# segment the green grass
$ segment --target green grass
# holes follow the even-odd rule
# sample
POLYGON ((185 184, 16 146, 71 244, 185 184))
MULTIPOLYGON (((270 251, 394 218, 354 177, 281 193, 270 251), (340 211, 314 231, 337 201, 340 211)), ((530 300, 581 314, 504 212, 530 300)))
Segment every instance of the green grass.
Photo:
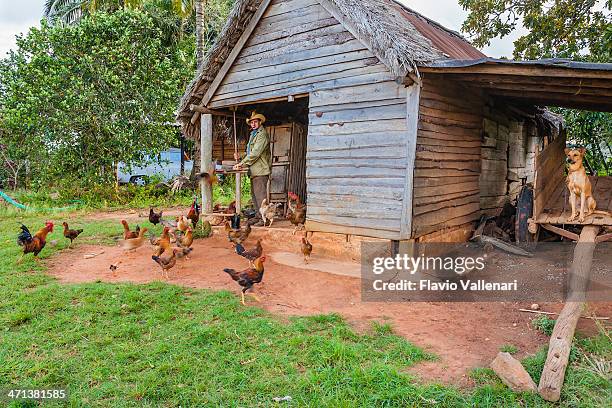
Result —
POLYGON ((511 344, 507 344, 500 347, 500 351, 502 352, 506 352, 512 354, 514 354, 518 352, 520 350, 516 346, 511 344))
MULTIPOLYGON (((151 206, 160 208, 191 205, 194 195, 200 195, 199 190, 184 189, 173 196, 167 189, 155 188, 156 183, 152 183, 143 187, 128 185, 120 186, 117 191, 113 185, 104 185, 92 186, 85 189, 75 188, 56 188, 48 187, 35 191, 29 190, 5 191, 10 197, 29 207, 35 214, 48 213, 62 213, 67 211, 111 209, 147 209, 151 206)), ((213 186, 213 202, 227 205, 235 200, 235 178, 231 176, 223 183, 218 183, 213 186)), ((6 217, 19 216, 22 211, 0 200, 0 216, 6 217)), ((250 181, 248 177, 242 177, 241 193, 243 208, 250 201, 250 181)))
POLYGON ((537 329, 548 336, 551 336, 555 324, 555 320, 546 315, 541 315, 531 321, 533 327, 537 329))
MULTIPOLYGON (((368 332, 356 333, 338 314, 282 319, 257 308, 242 306, 234 293, 187 289, 162 283, 143 285, 97 283, 61 286, 28 256, 22 264, 15 265, 20 249, 14 244, 18 221, 23 221, 34 229, 48 218, 61 222, 57 215, 28 213, 26 217, 0 216, 0 330, 0 389, 9 385, 36 388, 63 385, 70 391, 69 406, 82 407, 295 406, 322 407, 530 407, 551 406, 537 396, 510 392, 487 368, 471 373, 478 387, 469 391, 433 384, 422 384, 406 372, 409 367, 420 361, 435 358, 394 334, 390 324, 374 324, 368 332), (292 403, 273 403, 273 397, 292 396, 292 403)), ((588 368, 584 358, 587 354, 610 359, 610 340, 602 334, 597 337, 579 340, 569 368, 561 406, 572 407, 608 407, 612 396, 609 383, 588 368)), ((75 243, 97 242, 110 243, 122 233, 117 224, 111 221, 79 222, 77 216, 71 215, 72 225, 85 228, 85 233, 75 243)), ((545 359, 545 350, 523 361, 537 383, 545 359)), ((47 258, 68 246, 57 230, 49 239, 58 239, 58 245, 43 250, 42 257, 47 258)))

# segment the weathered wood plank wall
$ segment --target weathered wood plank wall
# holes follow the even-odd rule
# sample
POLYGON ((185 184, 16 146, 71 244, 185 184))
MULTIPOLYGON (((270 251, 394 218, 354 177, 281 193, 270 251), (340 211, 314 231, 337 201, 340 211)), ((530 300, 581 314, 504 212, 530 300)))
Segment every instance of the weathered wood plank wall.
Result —
POLYGON ((382 82, 389 79, 387 68, 360 42, 315 0, 274 0, 268 8, 250 38, 216 91, 208 105, 210 107, 219 107, 309 93, 317 90, 337 88, 369 83, 382 82))
POLYGON ((391 239, 400 239, 403 199, 407 166, 406 88, 392 81, 311 93, 310 101, 310 123, 308 137, 307 172, 308 202, 308 217, 310 221, 337 225, 338 229, 354 227, 370 230, 366 235, 391 239))
POLYGON ((413 195, 413 237, 417 238, 432 232, 460 226, 476 220, 480 217, 480 191, 479 178, 481 170, 481 144, 483 99, 477 91, 472 91, 459 85, 432 76, 424 78, 421 96, 413 195))

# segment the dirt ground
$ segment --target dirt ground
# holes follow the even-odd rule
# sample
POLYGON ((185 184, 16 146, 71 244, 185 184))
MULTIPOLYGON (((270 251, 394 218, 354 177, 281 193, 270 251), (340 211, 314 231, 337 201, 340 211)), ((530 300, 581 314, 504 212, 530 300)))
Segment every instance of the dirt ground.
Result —
MULTIPOLYGON (((261 304, 247 297, 248 304, 256 305, 281 316, 318 314, 336 312, 342 315, 358 330, 366 330, 374 320, 391 323, 396 333, 403 336, 415 344, 438 355, 440 361, 423 363, 410 369, 425 381, 451 383, 465 387, 472 385, 467 375, 471 368, 488 366, 502 345, 512 344, 519 348, 518 359, 535 352, 547 343, 548 338, 532 328, 530 322, 536 315, 518 311, 530 305, 513 303, 427 303, 423 302, 383 303, 361 302, 360 278, 333 274, 307 268, 303 265, 293 267, 274 262, 274 249, 264 246, 265 250, 271 255, 266 264, 264 283, 256 288, 255 292, 260 299, 261 304)), ((147 244, 131 253, 125 253, 119 246, 111 247, 83 245, 65 251, 49 261, 50 273, 64 283, 78 283, 95 281, 145 283, 162 279, 158 265, 151 260, 151 247, 147 244), (114 275, 108 267, 119 260, 123 261, 114 275)), ((224 289, 234 291, 238 297, 240 287, 223 272, 223 268, 244 269, 248 262, 233 253, 232 247, 222 233, 216 233, 211 239, 195 241, 193 253, 188 260, 180 260, 170 274, 169 283, 193 288, 224 289)), ((612 304, 592 305, 591 310, 602 316, 612 316, 612 304)), ((581 319, 578 330, 586 334, 596 331, 591 320, 581 319)), ((109 218, 121 219, 130 215, 135 219, 139 213, 112 213, 109 218)), ((557 304, 541 305, 544 310, 558 312, 563 305, 557 304)))

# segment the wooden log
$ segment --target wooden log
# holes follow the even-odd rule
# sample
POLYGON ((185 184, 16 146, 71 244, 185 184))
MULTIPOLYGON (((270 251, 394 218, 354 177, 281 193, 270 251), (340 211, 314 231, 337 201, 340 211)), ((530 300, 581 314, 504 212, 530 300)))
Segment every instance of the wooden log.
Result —
POLYGON ((593 253, 596 245, 595 241, 601 227, 592 225, 583 227, 578 243, 575 248, 573 260, 570 270, 570 283, 568 297, 569 301, 562 310, 556 323, 551 336, 547 358, 543 370, 538 389, 540 395, 547 401, 555 402, 559 400, 567 366, 572 342, 577 322, 583 310, 584 306, 593 257, 593 253))
MULTIPOLYGON (((205 172, 212 168, 212 157, 213 135, 213 118, 211 114, 202 114, 200 123, 201 129, 201 171, 205 172)), ((211 184, 204 179, 203 178, 200 184, 202 197, 202 211, 208 213, 212 212, 213 206, 212 188, 211 184)))

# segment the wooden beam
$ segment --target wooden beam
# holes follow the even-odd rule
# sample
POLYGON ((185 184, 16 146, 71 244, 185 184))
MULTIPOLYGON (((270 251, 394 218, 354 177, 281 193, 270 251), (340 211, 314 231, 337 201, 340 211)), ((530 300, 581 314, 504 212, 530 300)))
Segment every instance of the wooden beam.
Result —
POLYGON ((601 227, 589 225, 583 228, 574 251, 574 255, 569 277, 569 289, 567 301, 556 322, 550 340, 547 358, 543 370, 538 389, 540 395, 547 401, 555 402, 559 400, 567 366, 573 338, 576 326, 584 307, 595 246, 595 241, 601 227))
POLYGON ((547 77, 588 78, 607 80, 612 79, 612 71, 574 69, 549 66, 525 65, 509 65, 487 64, 485 65, 478 65, 467 67, 419 67, 419 71, 425 73, 465 74, 483 74, 506 75, 539 76, 547 77))
POLYGON ((593 104, 610 105, 610 98, 604 96, 600 97, 593 95, 576 95, 558 92, 543 92, 523 90, 505 90, 493 88, 491 89, 487 89, 488 93, 492 95, 506 96, 521 99, 528 99, 542 101, 548 101, 551 103, 562 103, 567 102, 572 103, 593 104))
POLYGON ((526 84, 545 85, 572 86, 584 88, 595 88, 612 89, 612 84, 611 80, 577 77, 559 77, 512 75, 482 74, 442 74, 438 75, 433 75, 437 80, 441 79, 466 82, 484 84, 526 84))
MULTIPOLYGON (((223 65, 203 97, 200 106, 206 106, 210 100, 225 77, 235 60, 246 43, 263 15, 270 4, 272 0, 263 0, 259 7, 252 17, 240 38, 228 56, 223 65)), ((200 113, 196 111, 192 116, 191 123, 195 123, 200 113)))
MULTIPOLYGON (((200 125, 201 135, 200 139, 201 147, 201 172, 209 172, 211 168, 213 168, 212 158, 213 140, 213 120, 211 114, 203 114, 201 118, 200 125)), ((202 211, 206 213, 211 213, 213 209, 212 196, 212 185, 203 178, 200 183, 202 198, 202 211)))
MULTIPOLYGON (((197 105, 192 104, 191 106, 190 104, 190 110, 198 112, 202 114, 209 114, 219 116, 233 117, 233 112, 229 111, 210 109, 197 105)), ((246 115, 236 114, 237 119, 238 118, 245 119, 248 117, 246 115)))
POLYGON ((339 234, 354 235, 392 240, 399 240, 399 233, 390 231, 359 227, 353 227, 329 223, 314 221, 307 219, 305 226, 306 231, 333 233, 339 234))
MULTIPOLYGON (((567 85, 526 83, 476 83, 481 87, 491 92, 494 90, 523 91, 545 93, 546 95, 551 94, 564 94, 581 97, 585 95, 601 97, 612 97, 612 88, 596 88, 582 87, 574 85, 567 85)), ((470 82, 470 84, 475 84, 475 82, 470 82)))
POLYGON ((604 234, 597 237, 595 241, 596 243, 600 243, 610 241, 612 240, 612 233, 606 233, 608 234, 604 234))
POLYGON ((564 237, 572 240, 573 241, 578 241, 579 239, 579 235, 558 227, 545 223, 540 224, 540 226, 545 229, 551 232, 555 233, 564 237))
POLYGON ((416 82, 407 88, 406 103, 407 107, 406 116, 406 124, 407 128, 406 137, 406 161, 404 189, 401 218, 400 233, 400 239, 405 240, 410 239, 412 235, 413 203, 414 175, 414 171, 416 156, 417 141, 420 101, 420 96, 421 84, 416 82))

